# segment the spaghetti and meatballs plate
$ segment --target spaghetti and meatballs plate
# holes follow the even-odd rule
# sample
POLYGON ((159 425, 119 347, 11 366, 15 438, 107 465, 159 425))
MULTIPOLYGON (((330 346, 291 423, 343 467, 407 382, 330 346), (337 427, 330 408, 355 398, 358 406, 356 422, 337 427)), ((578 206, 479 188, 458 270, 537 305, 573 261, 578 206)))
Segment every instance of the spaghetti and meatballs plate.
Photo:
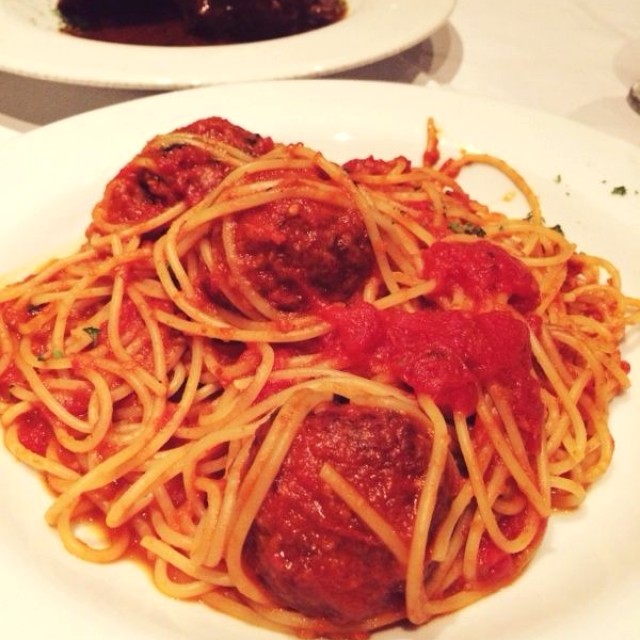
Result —
MULTIPOLYGON (((454 637, 479 624, 488 635, 497 622, 489 615, 493 606, 508 612, 510 632, 518 637, 543 637, 545 624, 573 633, 588 619, 590 630, 598 626, 589 614, 593 600, 592 584, 604 584, 597 576, 616 574, 618 587, 626 593, 638 570, 624 553, 633 538, 634 506, 619 502, 634 474, 633 463, 638 446, 627 426, 636 399, 633 388, 614 402, 609 428, 616 444, 610 470, 587 492, 586 505, 567 517, 552 515, 545 532, 549 492, 561 507, 571 507, 582 499, 575 477, 567 476, 568 458, 553 457, 552 489, 545 487, 543 470, 533 462, 541 444, 539 427, 542 416, 557 409, 545 378, 555 365, 543 357, 549 346, 545 330, 529 316, 545 302, 545 287, 538 287, 518 261, 496 245, 495 238, 503 238, 513 229, 499 217, 492 220, 486 235, 479 233, 485 222, 472 217, 448 221, 444 228, 434 218, 429 237, 401 217, 388 224, 381 217, 365 218, 364 232, 354 211, 384 211, 392 217, 398 211, 387 206, 389 197, 402 197, 402 207, 428 215, 400 184, 412 170, 394 160, 403 154, 419 167, 427 144, 426 123, 430 116, 437 125, 441 157, 469 157, 480 150, 505 159, 529 180, 543 207, 546 243, 563 248, 565 236, 588 254, 613 257, 629 296, 637 289, 637 267, 625 250, 637 232, 629 215, 638 197, 634 174, 627 160, 635 150, 553 119, 539 118, 540 124, 555 143, 554 167, 550 170, 546 149, 519 128, 532 114, 506 111, 499 106, 466 99, 467 117, 451 115, 458 99, 446 93, 397 87, 392 91, 374 84, 326 83, 276 83, 254 87, 219 88, 140 102, 81 117, 6 145, 2 167, 10 185, 16 183, 15 193, 9 192, 9 206, 21 213, 7 223, 4 273, 20 266, 30 267, 48 257, 72 255, 87 225, 87 214, 96 202, 106 203, 124 193, 135 199, 135 191, 112 187, 101 201, 103 187, 155 134, 169 135, 157 148, 180 150, 194 132, 188 126, 190 122, 205 121, 213 114, 278 141, 305 144, 282 151, 251 136, 251 147, 261 167, 242 161, 238 169, 227 173, 227 188, 198 210, 199 197, 191 192, 196 210, 184 219, 172 201, 150 212, 138 207, 132 219, 124 220, 121 208, 98 206, 88 234, 102 253, 92 272, 107 269, 116 256, 133 250, 127 279, 145 273, 145 260, 156 260, 161 288, 176 295, 174 308, 162 301, 159 287, 148 279, 128 298, 117 291, 126 283, 114 284, 115 299, 121 296, 125 325, 134 330, 145 318, 146 307, 137 293, 151 300, 152 316, 160 321, 159 339, 164 345, 167 361, 177 362, 186 347, 182 339, 166 339, 171 332, 201 333, 207 341, 233 340, 233 349, 198 352, 199 346, 189 346, 189 364, 201 360, 210 373, 216 361, 225 377, 240 372, 237 397, 227 393, 225 403, 235 412, 239 437, 254 439, 235 451, 240 512, 231 518, 235 542, 221 540, 207 547, 190 547, 183 536, 170 537, 157 514, 166 514, 170 504, 180 505, 193 488, 170 481, 190 425, 180 425, 169 445, 162 448, 155 478, 163 477, 164 495, 155 506, 149 503, 143 486, 154 486, 151 478, 131 476, 140 490, 127 491, 121 480, 114 482, 113 507, 107 510, 107 524, 118 529, 130 516, 146 511, 151 528, 139 536, 143 548, 167 562, 179 562, 166 547, 168 542, 178 554, 200 558, 206 568, 224 548, 225 565, 244 598, 253 598, 260 613, 269 615, 263 589, 275 594, 278 605, 313 618, 330 618, 343 629, 379 614, 385 627, 397 620, 402 600, 410 603, 408 617, 419 624, 433 617, 428 605, 435 603, 436 616, 452 603, 455 610, 461 588, 470 595, 483 593, 484 585, 513 577, 528 565, 524 573, 513 585, 453 615, 435 618, 415 634, 420 635, 434 626, 441 637, 454 637), (371 611, 355 598, 349 601, 345 581, 335 579, 335 590, 322 558, 305 565, 309 580, 299 570, 290 587, 291 572, 273 561, 277 557, 292 563, 296 551, 291 532, 302 532, 297 521, 321 516, 305 507, 302 490, 316 492, 318 486, 325 487, 312 503, 334 524, 304 535, 315 548, 334 548, 337 553, 327 555, 337 566, 338 575, 348 574, 353 590, 370 589, 371 611), (314 202, 334 202, 342 212, 329 228, 341 230, 330 237, 326 231, 314 236, 334 248, 325 256, 296 225, 301 215, 304 222, 306 196, 321 190, 314 202), (497 504, 492 496, 502 471, 490 464, 489 441, 506 454, 504 468, 514 475, 507 493, 502 490, 497 504), (486 281, 486 269, 503 275, 505 281, 491 277, 495 286, 490 295, 500 308, 482 308, 471 314, 464 296, 477 302, 486 281), (11 238, 15 238, 22 220, 37 213, 38 227, 29 234, 30 242, 11 254, 11 238), (482 541, 485 525, 491 539, 516 538, 514 564, 508 564, 498 548, 482 541), (351 546, 362 547, 370 548, 370 566, 348 568, 342 553, 351 546), (314 255, 313 265, 325 265, 301 280, 299 270, 287 264, 286 256, 296 256, 295 263, 306 253, 314 255), (247 351, 237 348, 239 339, 261 345, 265 332, 275 330, 275 341, 281 345, 272 356, 267 347, 247 351), (18 178, 28 165, 37 177, 42 189, 32 193, 18 190, 18 178), (26 159, 43 158, 42 149, 65 148, 65 162, 51 165, 43 160, 42 169, 26 159), (429 277, 414 279, 411 260, 401 247, 420 247, 421 267, 429 277), (282 203, 274 194, 276 184, 286 184, 288 207, 257 205, 256 197, 282 203), (121 248, 107 240, 123 222, 139 231, 124 233, 121 248), (587 562, 594 580, 573 582, 570 575, 587 562), (261 494, 263 477, 278 477, 280 492, 261 494), (548 616, 538 619, 539 600, 533 596, 543 583, 548 616), (459 253, 480 267, 472 274, 459 272, 459 253), (249 103, 255 90, 260 91, 264 109, 255 114, 249 103), (259 256, 261 248, 274 257, 274 268, 246 256, 259 256), (332 275, 332 265, 339 260, 338 272, 349 264, 350 282, 332 275), (460 570, 449 550, 465 539, 460 570), (460 497, 473 486, 479 516, 474 520, 475 507, 460 497), (293 231, 292 244, 283 243, 276 232, 289 225, 293 231), (321 365, 331 359, 343 374, 327 376, 321 365), (271 371, 260 386, 245 374, 263 372, 271 371), (226 219, 223 209, 233 202, 241 215, 226 219), (206 324, 213 304, 220 308, 219 322, 206 324), (306 367, 292 388, 291 365, 306 367), (584 162, 578 153, 583 147, 600 151, 584 162), (236 402, 248 389, 256 394, 247 406, 236 402), (486 518, 494 507, 498 509, 498 530, 486 518), (570 601, 584 613, 573 617, 564 607, 570 601), (427 607, 416 586, 424 582, 428 591, 427 607), (519 436, 509 429, 511 413, 517 417, 519 436), (362 108, 376 104, 375 113, 363 120, 362 108), (318 295, 328 290, 333 295, 317 307, 318 295), (493 478, 482 491, 481 469, 493 478), (381 180, 394 175, 393 187, 380 188, 381 180), (507 451, 496 417, 506 425, 507 451), (416 406, 406 394, 412 388, 421 399, 416 406), (530 351, 525 326, 537 337, 530 351), (595 545, 606 552, 596 558, 587 550, 595 545), (157 244, 152 256, 145 253, 145 241, 157 244), (265 231, 262 237, 252 232, 256 219, 265 231), (423 551, 416 535, 429 542, 426 559, 423 551), (253 406, 270 407, 268 420, 253 406), (433 346, 427 353, 413 347, 426 342, 433 346), (531 558, 521 550, 542 545, 531 558), (350 514, 357 513, 366 526, 355 525, 350 514), (480 553, 481 565, 474 569, 474 548, 480 553), (583 526, 597 518, 609 526, 583 526), (159 541, 152 540, 151 529, 164 532, 159 541), (346 522, 352 532, 347 543, 342 528, 346 522), (87 156, 96 157, 95 166, 87 171, 87 156), (367 568, 378 578, 367 585, 367 568), (360 461, 355 469, 344 463, 346 459, 360 461), (397 567, 413 567, 408 578, 397 567), (378 163, 365 159, 371 154, 386 161, 378 163), (429 484, 440 488, 432 495, 424 487, 429 484), (297 318, 283 325, 281 314, 297 318), (499 349, 507 349, 513 358, 503 358, 499 349), (254 205, 251 213, 237 198, 254 205), (144 242, 138 248, 134 245, 136 233, 144 242), (383 244, 375 241, 376 229, 382 234, 383 244), (530 377, 534 359, 537 383, 530 377), (365 425, 359 439, 355 425, 365 425), (149 219, 166 216, 150 227, 149 219), (387 250, 394 238, 403 242, 387 250), (196 254, 188 258, 192 247, 201 247, 196 254), (310 439, 296 437, 299 428, 310 439), (273 289, 274 280, 288 285, 273 289), (535 391, 535 384, 542 384, 542 395, 535 391), (346 162, 343 170, 331 162, 346 162), (390 586, 381 589, 384 575, 390 586), (370 285, 372 277, 384 284, 370 285), (280 397, 282 404, 268 405, 280 397), (490 394, 478 393, 478 385, 490 394), (275 246, 286 253, 278 256, 275 246), (327 161, 315 154, 317 148, 327 161), (137 140, 130 139, 135 128, 137 140), (443 448, 445 440, 454 444, 443 448), (176 127, 187 129, 175 134, 176 127), (366 478, 377 478, 372 485, 366 478)), ((58 612, 49 619, 55 621, 80 583, 90 584, 102 604, 94 611, 94 598, 75 598, 79 629, 92 617, 122 606, 124 597, 137 604, 128 608, 126 619, 106 622, 106 629, 118 624, 139 636, 159 625, 176 629, 179 635, 206 636, 206 615, 193 603, 187 610, 174 601, 153 605, 153 596, 134 588, 129 593, 122 583, 140 584, 141 579, 119 565, 93 568, 73 562, 57 549, 39 515, 44 511, 41 487, 4 457, 2 461, 15 487, 5 501, 12 517, 25 525, 7 533, 7 566, 36 592, 46 593, 47 606, 58 612), (69 578, 62 590, 52 590, 60 571, 69 578), (19 504, 12 499, 18 486, 25 488, 19 504), (46 563, 32 560, 44 556, 52 558, 46 563), (18 531, 29 531, 26 540, 18 531)), ((31 370, 63 368, 70 349, 78 351, 74 367, 82 373, 82 350, 95 348, 94 357, 99 359, 107 330, 99 314, 71 342, 43 344, 42 335, 34 334, 31 343, 34 360, 16 361, 21 374, 11 373, 12 384, 22 385, 20 374, 31 380, 31 370)), ((505 210, 512 217, 520 216, 525 226, 538 214, 489 166, 464 168, 465 191, 494 211, 505 210)), ((91 374, 82 374, 84 382, 47 382, 46 386, 67 412, 75 416, 74 429, 82 430, 87 424, 108 407, 100 393, 87 394, 85 382, 98 389, 102 383, 91 374)), ((34 326, 46 319, 46 304, 53 294, 44 290, 27 308, 30 319, 13 310, 9 315, 10 332, 20 323, 34 326)), ((193 385, 189 376, 173 379, 172 408, 163 419, 169 422, 184 409, 193 385)), ((79 494, 73 489, 48 511, 47 519, 64 533, 64 522, 82 515, 67 511, 79 494)), ((33 453, 42 452, 42 443, 23 434, 31 426, 42 436, 36 416, 27 409, 22 420, 14 413, 22 443, 33 453)), ((620 612, 624 604, 613 587, 599 597, 599 621, 613 615, 627 625, 620 612)), ((202 478, 194 488, 211 506, 217 502, 215 485, 202 478)), ((632 380, 637 356, 632 333, 630 345, 623 345, 622 373, 630 362, 632 380)), ((575 437, 556 436, 545 442, 557 450, 560 440, 576 453, 582 438, 576 430, 575 437)), ((246 634, 246 628, 226 618, 215 617, 216 628, 224 624, 229 636, 246 634)), ((219 398, 210 376, 197 385, 196 397, 219 398)), ((133 425, 138 409, 126 404, 113 405, 118 416, 133 425)), ((205 439, 217 417, 203 413, 199 424, 190 423, 205 439)), ((145 180, 144 194, 159 203, 166 193, 153 181, 145 180)), ((207 477, 213 481, 220 475, 219 459, 206 460, 207 477)), ((83 299, 104 296, 102 279, 91 285, 83 299)), ((593 456, 595 441, 587 432, 588 459, 608 461, 608 454, 593 456)), ((570 338, 553 328, 553 337, 564 344, 560 352, 572 349, 570 338)), ((73 478, 64 475, 55 484, 62 497, 73 478)), ((325 205, 315 205, 310 219, 321 220, 327 215, 325 205)), ((395 625, 379 633, 384 637, 396 637, 404 632, 395 625)), ((82 440, 77 433, 62 437, 72 449, 82 440)), ((102 448, 99 456, 108 459, 110 450, 117 452, 116 440, 102 448)), ((216 562, 195 581, 215 578, 216 562)), ((81 276, 83 266, 79 262, 65 269, 75 277, 81 276)), ((153 349, 144 348, 140 361, 149 367, 153 349)), ((31 624, 22 607, 16 606, 15 618, 31 624)), ((152 161, 143 157, 137 163, 138 170, 148 170, 152 161)), ((36 400, 20 391, 17 397, 31 407, 36 400)), ((237 164, 239 157, 226 150, 223 161, 237 164)), ((139 391, 143 412, 153 411, 152 404, 144 404, 145 392, 139 391)), ((465 197, 454 189, 452 198, 465 207, 465 197)), ((105 359, 100 368, 111 376, 116 374, 105 359)), ((589 388, 588 376, 570 393, 589 388)), ((122 399, 122 384, 113 386, 114 397, 122 399)), ((570 305, 587 304, 582 293, 570 305)), ((582 259, 577 257, 570 270, 572 277, 582 259)), ((268 636, 270 632, 254 629, 255 637, 268 636)), ((111 348, 116 356, 119 349, 117 336, 111 348)), ((118 174, 126 188, 127 170, 118 174)), ((152 380, 140 381, 142 386, 156 387, 152 380)), ((457 174, 457 168, 449 166, 449 178, 457 174)), ((324 632, 336 633, 335 627, 323 627, 324 632)), ((117 436, 127 441, 127 428, 117 436)), ((197 529, 203 530, 212 523, 203 522, 197 529)), ((585 468, 585 477, 597 477, 585 468)), ((48 635, 57 633, 53 622, 48 635)), ((223 592, 230 587, 223 577, 223 592)), ((199 595, 207 602, 206 588, 199 595)), ((248 602, 232 599, 239 606, 248 602)), ((106 493, 97 502, 104 505, 106 493)), ((432 148, 425 158, 433 159, 432 148)), ((210 604, 222 604, 214 597, 210 604)))

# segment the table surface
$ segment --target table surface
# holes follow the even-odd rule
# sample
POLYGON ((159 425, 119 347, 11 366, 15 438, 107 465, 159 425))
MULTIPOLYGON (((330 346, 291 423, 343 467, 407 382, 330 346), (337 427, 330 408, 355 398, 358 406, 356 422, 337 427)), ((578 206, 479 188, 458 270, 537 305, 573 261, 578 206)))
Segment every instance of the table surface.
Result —
MULTIPOLYGON (((393 81, 421 85, 434 85, 559 115, 640 146, 640 115, 632 110, 627 100, 630 86, 640 79, 640 2, 635 0, 543 0, 533 2, 506 0, 458 0, 448 21, 427 40, 396 56, 332 76, 342 78, 393 81)), ((154 92, 79 86, 36 79, 0 72, 0 140, 85 111, 149 95, 154 92)))

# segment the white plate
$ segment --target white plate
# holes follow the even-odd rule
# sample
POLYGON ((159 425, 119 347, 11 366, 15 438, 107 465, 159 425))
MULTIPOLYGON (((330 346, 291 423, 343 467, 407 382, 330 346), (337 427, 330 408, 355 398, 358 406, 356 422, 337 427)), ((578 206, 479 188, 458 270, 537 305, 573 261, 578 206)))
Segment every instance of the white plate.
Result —
MULTIPOLYGON (((0 222, 0 273, 69 250, 79 239, 107 179, 151 136, 208 115, 222 115, 245 127, 283 141, 304 141, 339 161, 369 153, 388 158, 402 153, 417 160, 423 147, 426 117, 434 116, 442 129, 443 148, 455 151, 462 147, 492 152, 511 162, 538 191, 548 224, 559 224, 583 249, 610 257, 620 266, 628 292, 640 295, 640 260, 636 257, 640 236, 640 149, 566 121, 457 94, 405 85, 308 80, 213 87, 146 98, 69 119, 11 140, 0 147, 0 188, 4 210, 0 222), (624 184, 626 196, 612 194, 613 188, 624 184)), ((617 445, 611 470, 591 491, 584 506, 575 514, 553 516, 546 538, 528 571, 513 585, 475 605, 412 632, 396 628, 378 635, 383 640, 410 638, 456 640, 495 638, 517 640, 599 639, 638 640, 640 623, 635 609, 640 598, 640 505, 638 498, 640 450, 640 334, 637 330, 625 349, 632 364, 634 389, 615 402, 611 424, 617 445)), ((50 640, 114 639, 134 640, 276 639, 282 636, 254 629, 192 603, 175 602, 157 593, 145 571, 127 562, 111 566, 92 566, 68 555, 42 518, 50 499, 39 481, 1 449, 0 454, 0 634, 7 638, 30 638, 42 633, 50 640)), ((497 207, 516 208, 522 203, 505 201, 507 186, 478 171, 466 183, 473 194, 497 207)))
POLYGON ((164 47, 115 44, 88 40, 60 33, 60 21, 55 11, 57 0, 0 0, 0 70, 46 79, 88 85, 162 90, 231 82, 320 76, 374 62, 407 49, 424 40, 445 22, 455 5, 455 0, 348 0, 348 14, 341 22, 307 33, 256 43, 199 47, 164 47))
POLYGON ((0 127, 0 143, 1 143, 13 137, 18 135, 18 132, 8 128, 1 126, 0 127))

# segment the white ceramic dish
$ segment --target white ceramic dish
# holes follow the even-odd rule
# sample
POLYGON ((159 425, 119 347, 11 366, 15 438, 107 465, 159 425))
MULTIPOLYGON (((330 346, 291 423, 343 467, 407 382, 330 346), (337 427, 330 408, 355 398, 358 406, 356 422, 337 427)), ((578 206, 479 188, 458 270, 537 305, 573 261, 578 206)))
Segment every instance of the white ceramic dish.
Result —
POLYGON ((13 137, 18 135, 18 132, 12 130, 4 127, 0 125, 0 143, 1 143, 13 137))
MULTIPOLYGON (((306 80, 212 87, 147 98, 86 114, 17 137, 0 146, 0 186, 3 208, 0 218, 0 274, 70 250, 80 239, 105 182, 149 137, 208 115, 222 115, 245 127, 283 141, 304 141, 339 161, 369 153, 386 158, 401 154, 418 159, 423 146, 426 117, 434 116, 441 129, 443 149, 455 152, 462 147, 495 153, 513 164, 538 191, 548 224, 561 224, 566 234, 583 249, 611 258, 620 266, 627 291, 640 296, 640 263, 636 254, 640 236, 640 149, 564 120, 453 93, 403 85, 321 80, 306 80), (614 187, 625 185, 626 196, 612 194, 614 187)), ((640 624, 636 609, 640 593, 640 504, 634 492, 639 485, 640 435, 637 423, 640 407, 640 333, 636 330, 625 347, 635 387, 615 402, 610 422, 617 444, 612 466, 577 513, 552 517, 544 543, 527 571, 515 584, 466 609, 412 632, 396 627, 376 636, 381 640, 421 639, 464 640, 470 638, 522 640, 597 639, 638 640, 640 624)), ((275 640, 279 635, 255 629, 193 603, 175 602, 156 592, 148 575, 136 565, 92 566, 68 555, 42 517, 50 499, 37 478, 0 448, 0 590, 2 638, 46 637, 50 640, 114 639, 129 640, 212 640, 275 640)), ((472 171, 465 183, 472 194, 495 207, 523 215, 521 201, 504 199, 509 188, 488 172, 472 171)))
POLYGON ((57 0, 0 0, 0 69, 27 76, 86 85, 162 90, 232 82, 319 76, 367 64, 398 53, 424 40, 445 22, 455 5, 455 0, 349 0, 347 16, 337 24, 303 34, 256 43, 199 47, 164 47, 115 44, 88 40, 60 33, 60 20, 55 11, 57 0))

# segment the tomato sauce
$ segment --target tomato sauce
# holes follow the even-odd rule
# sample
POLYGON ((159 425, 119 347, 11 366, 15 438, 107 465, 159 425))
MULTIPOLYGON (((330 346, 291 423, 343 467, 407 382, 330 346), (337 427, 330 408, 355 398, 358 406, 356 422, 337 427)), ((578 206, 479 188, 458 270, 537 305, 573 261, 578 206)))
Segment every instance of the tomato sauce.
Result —
POLYGON ((460 290, 475 302, 477 307, 492 305, 502 300, 523 313, 533 311, 540 302, 539 286, 528 268, 519 260, 513 257, 500 247, 488 241, 479 240, 472 242, 437 242, 422 252, 423 262, 423 277, 428 280, 435 279, 437 286, 432 296, 451 296, 455 289, 460 290))
MULTIPOLYGON (((349 160, 343 166, 346 172, 350 174, 354 182, 358 183, 362 178, 365 182, 372 176, 383 176, 392 174, 406 174, 412 170, 412 162, 404 156, 399 156, 391 160, 382 160, 369 155, 368 157, 349 160)), ((437 239, 450 234, 450 230, 443 216, 435 212, 432 200, 425 194, 419 198, 408 200, 402 204, 415 211, 415 219, 437 239)), ((399 189, 404 190, 407 186, 402 185, 397 186, 392 179, 388 184, 376 184, 375 189, 383 192, 391 193, 399 189)), ((448 194, 453 197, 458 194, 448 194)), ((414 195, 419 195, 417 190, 414 195)))
MULTIPOLYGON (((529 559, 531 551, 538 546, 535 541, 522 552, 515 554, 510 554, 499 548, 486 532, 482 536, 478 551, 478 572, 477 579, 480 585, 484 585, 491 588, 510 582, 515 574, 529 559)), ((526 509, 514 515, 500 517, 498 523, 502 533, 511 540, 521 533, 525 525, 530 506, 526 509)), ((548 520, 544 518, 538 518, 535 540, 539 541, 544 533, 548 520)))
POLYGON ((36 410, 31 410, 18 417, 17 422, 17 434, 19 442, 27 449, 41 456, 45 455, 48 446, 53 436, 52 428, 42 415, 36 410))
POLYGON ((530 452, 535 453, 540 445, 543 410, 539 384, 533 376, 528 326, 507 311, 492 311, 476 314, 462 311, 426 310, 411 312, 395 309, 380 311, 363 301, 353 305, 328 307, 323 313, 334 328, 325 341, 326 352, 336 357, 344 368, 366 375, 391 376, 400 383, 406 385, 418 393, 428 395, 446 413, 457 411, 469 416, 474 414, 480 389, 494 383, 504 389, 517 419, 526 436, 530 452))

